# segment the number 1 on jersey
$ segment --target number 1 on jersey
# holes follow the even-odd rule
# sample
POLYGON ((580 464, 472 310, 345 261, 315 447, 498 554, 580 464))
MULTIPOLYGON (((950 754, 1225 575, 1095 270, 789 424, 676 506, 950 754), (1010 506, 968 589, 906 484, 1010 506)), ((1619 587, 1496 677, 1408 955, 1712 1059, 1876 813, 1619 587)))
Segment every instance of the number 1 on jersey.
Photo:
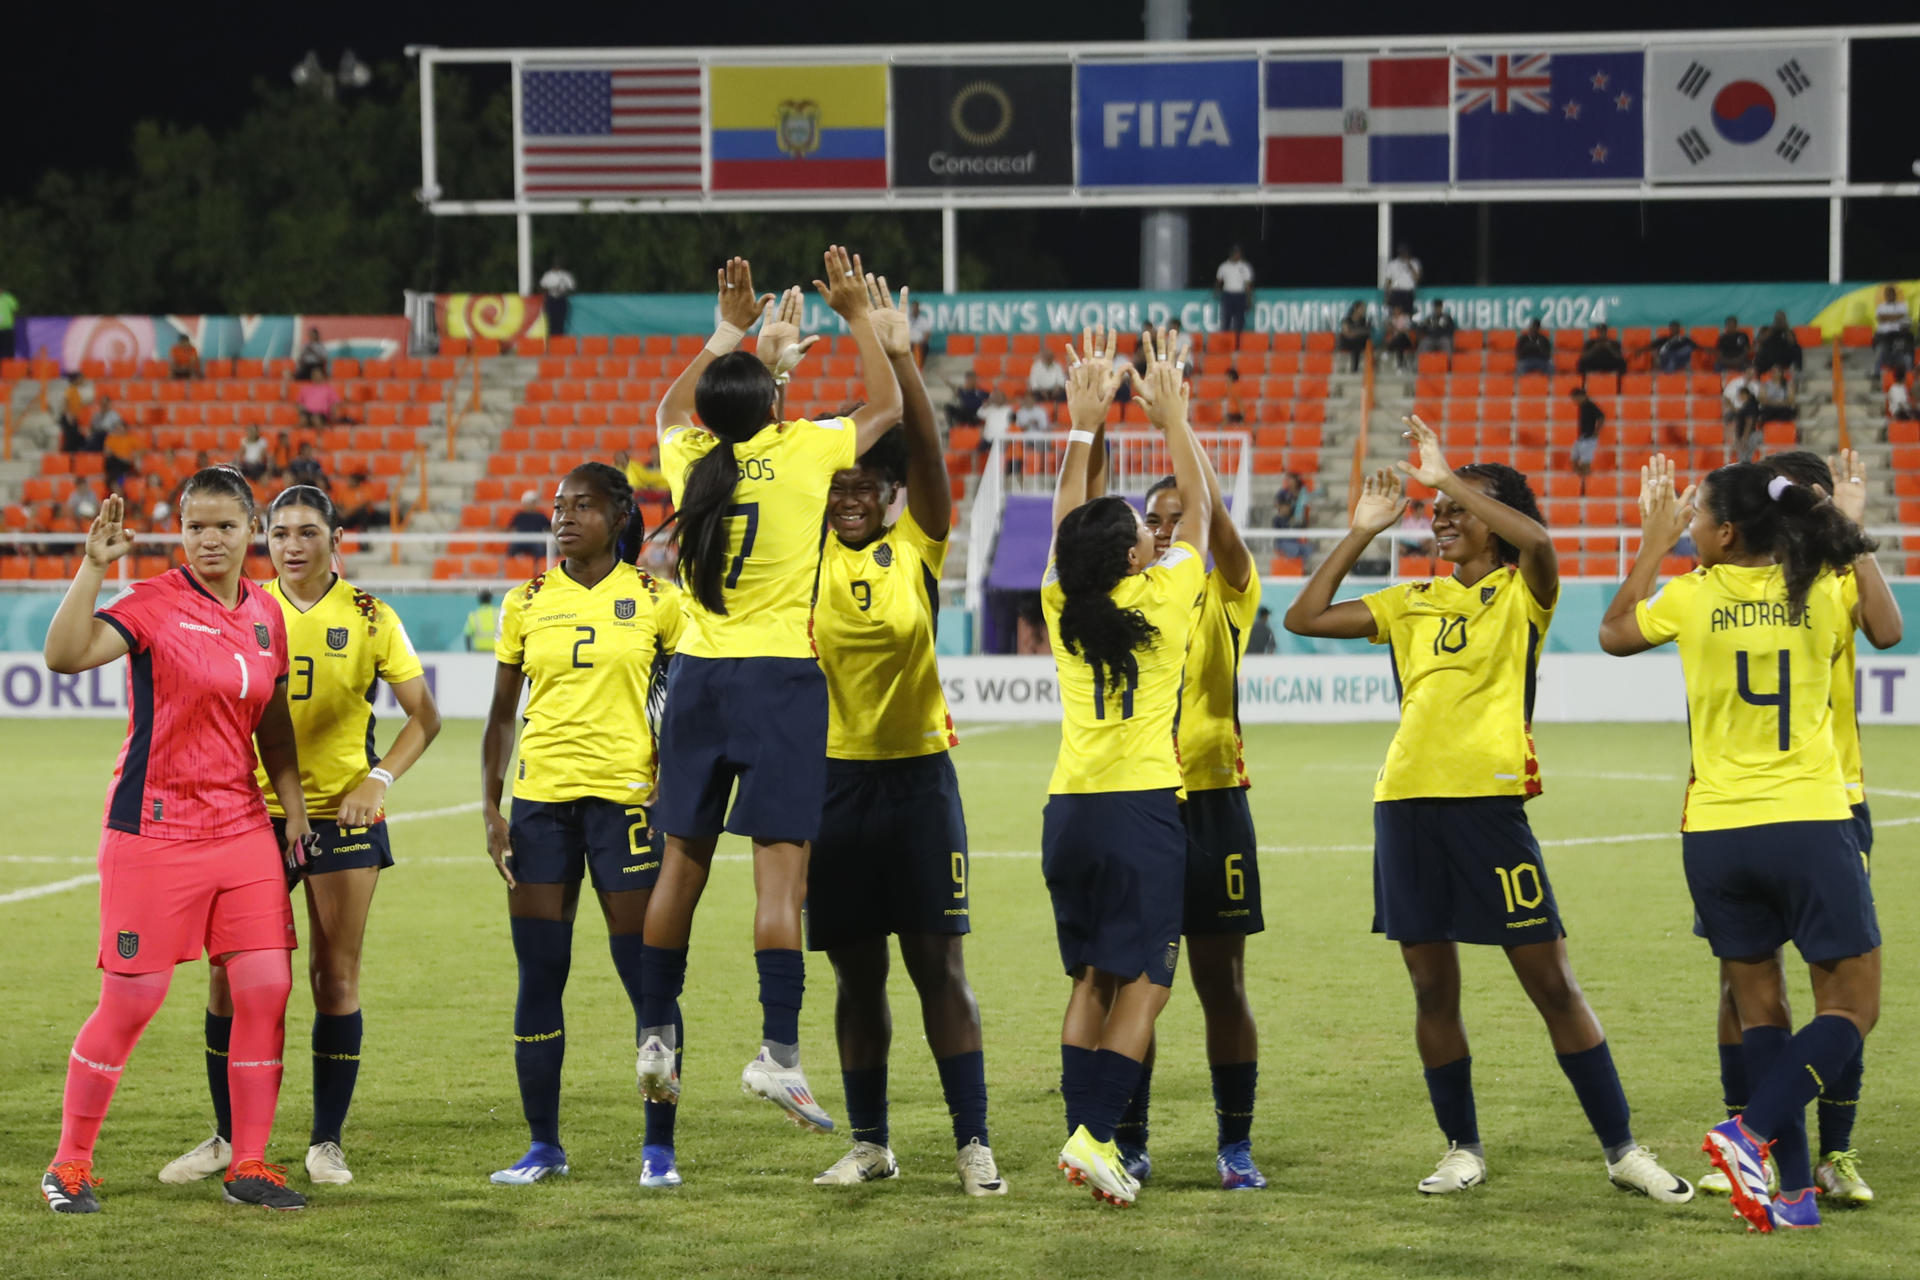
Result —
MULTIPOLYGON (((1121 720, 1131 719, 1134 714, 1134 696, 1138 681, 1137 670, 1125 675, 1120 693, 1121 703, 1121 720)), ((1103 681, 1095 685, 1094 695, 1096 719, 1105 720, 1107 684, 1103 681)))

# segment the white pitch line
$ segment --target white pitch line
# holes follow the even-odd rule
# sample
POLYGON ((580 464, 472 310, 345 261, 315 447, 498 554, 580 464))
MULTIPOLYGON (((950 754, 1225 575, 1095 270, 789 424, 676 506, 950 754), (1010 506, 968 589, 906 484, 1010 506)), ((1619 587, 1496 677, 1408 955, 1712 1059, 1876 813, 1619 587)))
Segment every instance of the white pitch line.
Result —
POLYGON ((98 877, 94 873, 65 880, 33 886, 0 894, 0 905, 34 899, 97 883, 98 877))

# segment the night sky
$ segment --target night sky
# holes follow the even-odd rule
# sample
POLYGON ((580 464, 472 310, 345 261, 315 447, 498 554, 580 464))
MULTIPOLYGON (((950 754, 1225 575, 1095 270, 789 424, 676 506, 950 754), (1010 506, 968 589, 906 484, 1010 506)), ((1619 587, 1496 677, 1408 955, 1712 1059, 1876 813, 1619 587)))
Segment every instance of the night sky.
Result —
MULTIPOLYGON (((144 117, 220 130, 243 114, 260 79, 281 82, 310 47, 330 66, 347 46, 368 62, 399 61, 406 46, 643 46, 1129 39, 1141 35, 1143 0, 1098 5, 1084 0, 957 0, 937 4, 892 2, 677 4, 655 0, 611 4, 357 2, 263 6, 220 2, 175 7, 172 21, 149 9, 138 22, 116 22, 114 6, 95 10, 79 40, 71 22, 34 31, 45 18, 10 15, 6 78, 10 139, 0 177, 0 198, 27 198, 46 169, 117 169, 125 166, 133 123, 144 117)), ((1824 278, 1826 203, 1820 199, 1768 207, 1692 204, 1495 207, 1490 272, 1496 281, 1824 278)), ((1613 2, 1581 6, 1515 3, 1311 5, 1272 0, 1190 0, 1193 38, 1660 29, 1704 25, 1797 26, 1841 16, 1851 23, 1915 21, 1915 3, 1851 0, 1844 6, 1768 3, 1716 6, 1613 2)), ((1246 243, 1268 283, 1352 284, 1371 275, 1374 218, 1369 210, 1271 208, 1197 210, 1192 227, 1197 260, 1236 239, 1246 243)), ((1920 39, 1855 46, 1851 165, 1858 180, 1909 181, 1920 143, 1914 94, 1920 39)), ((1068 277, 1083 285, 1130 285, 1137 271, 1137 213, 1017 214, 1019 233, 1058 257, 1068 277)), ((1848 208, 1848 276, 1920 276, 1920 213, 1911 199, 1853 201, 1848 208)), ((1403 208, 1400 226, 1437 277, 1470 282, 1477 271, 1478 212, 1470 206, 1403 208)), ((1009 232, 972 215, 963 222, 962 237, 1009 232)))

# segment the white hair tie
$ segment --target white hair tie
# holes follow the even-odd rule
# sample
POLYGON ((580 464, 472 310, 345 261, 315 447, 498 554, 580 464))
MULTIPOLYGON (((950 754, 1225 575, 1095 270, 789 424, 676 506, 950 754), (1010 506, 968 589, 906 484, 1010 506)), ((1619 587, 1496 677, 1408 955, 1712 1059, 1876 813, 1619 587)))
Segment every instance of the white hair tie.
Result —
POLYGON ((1769 481, 1768 490, 1770 498, 1776 502, 1781 500, 1786 491, 1794 487, 1794 482, 1786 476, 1777 475, 1769 481))

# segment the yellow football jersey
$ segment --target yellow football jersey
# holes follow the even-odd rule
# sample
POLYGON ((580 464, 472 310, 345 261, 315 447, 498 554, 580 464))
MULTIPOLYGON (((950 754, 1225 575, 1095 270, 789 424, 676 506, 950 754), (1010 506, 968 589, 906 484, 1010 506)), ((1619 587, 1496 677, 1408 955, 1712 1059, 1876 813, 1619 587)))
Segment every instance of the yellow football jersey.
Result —
MULTIPOLYGON (((394 685, 422 676, 423 670, 399 618, 389 605, 336 576, 331 588, 305 613, 287 599, 276 578, 265 583, 265 591, 280 604, 286 625, 290 660, 287 696, 301 770, 302 787, 309 819, 333 819, 341 802, 379 760, 375 752, 374 698, 379 680, 394 685)), ((274 817, 286 816, 263 767, 256 766, 256 777, 274 817)))
POLYGON ((950 543, 932 538, 904 508, 897 523, 857 551, 829 533, 823 560, 821 593, 815 611, 814 632, 828 686, 830 714, 827 754, 830 758, 860 760, 908 758, 933 754, 957 744, 935 657, 935 626, 938 615, 938 581, 950 543))
POLYGON ((1850 571, 1840 575, 1841 605, 1847 619, 1845 637, 1834 660, 1830 698, 1833 738, 1847 788, 1850 806, 1865 803, 1863 764, 1856 701, 1856 632, 1851 620, 1859 602, 1858 578, 1850 571))
MULTIPOLYGON (((688 593, 689 626, 680 652, 702 658, 814 657, 811 622, 826 527, 825 511, 832 474, 855 465, 858 433, 850 417, 820 422, 797 420, 770 425, 734 449, 741 470, 727 518, 730 559, 722 576, 727 613, 714 615, 688 593)), ((670 427, 661 440, 661 457, 676 507, 682 501, 688 468, 716 445, 717 437, 695 426, 670 427)))
POLYGON ((1653 645, 1676 639, 1686 678, 1692 766, 1681 829, 1688 831, 1718 830, 1785 822, 1848 819, 1847 788, 1833 737, 1832 683, 1839 651, 1852 630, 1851 610, 1844 608, 1842 579, 1824 572, 1813 586, 1800 619, 1790 622, 1781 567, 1719 564, 1671 580, 1635 608, 1641 633, 1653 645))
POLYGON ((1362 597, 1376 623, 1373 642, 1390 645, 1402 717, 1375 785, 1375 801, 1540 794, 1542 783, 1530 729, 1539 659, 1554 610, 1539 603, 1517 569, 1506 565, 1468 587, 1451 576, 1399 584, 1362 597))
POLYGON ((1060 637, 1059 618, 1064 599, 1054 564, 1049 563, 1042 589, 1042 604, 1054 656, 1063 709, 1061 743, 1048 794, 1073 794, 1180 788, 1182 779, 1177 740, 1181 688, 1187 651, 1205 581, 1204 561, 1191 545, 1178 541, 1146 571, 1125 577, 1113 588, 1112 597, 1120 609, 1138 609, 1160 633, 1150 646, 1136 652, 1138 678, 1115 692, 1103 683, 1096 687, 1093 670, 1083 655, 1069 652, 1060 637))
POLYGON ((497 662, 520 666, 530 683, 513 796, 546 802, 595 797, 632 805, 652 803, 656 774, 655 744, 646 710, 658 660, 675 651, 684 629, 679 590, 628 564, 620 563, 592 589, 579 585, 559 565, 511 591, 504 600, 495 650, 497 662))
POLYGON ((1247 590, 1236 593, 1216 568, 1208 573, 1186 663, 1179 718, 1179 746, 1185 787, 1188 791, 1250 786, 1244 763, 1238 712, 1238 673, 1260 602, 1261 585, 1258 573, 1250 573, 1247 590))

